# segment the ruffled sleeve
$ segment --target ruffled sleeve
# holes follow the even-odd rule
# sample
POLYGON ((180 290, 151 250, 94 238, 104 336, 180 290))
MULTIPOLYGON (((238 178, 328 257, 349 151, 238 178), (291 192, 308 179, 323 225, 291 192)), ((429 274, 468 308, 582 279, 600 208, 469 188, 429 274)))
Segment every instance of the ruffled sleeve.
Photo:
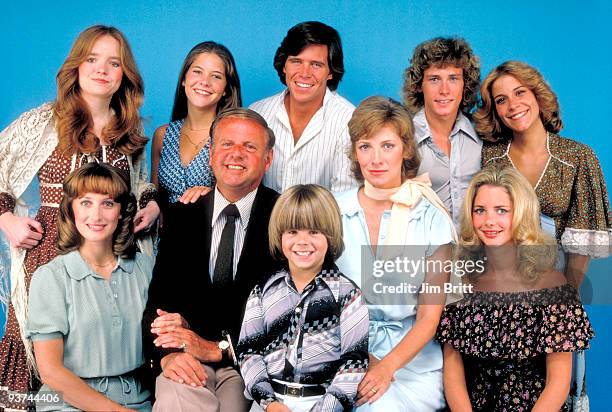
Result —
POLYGON ((564 232, 561 237, 561 243, 566 252, 595 257, 606 257, 612 254, 612 215, 607 191, 602 171, 595 153, 587 146, 581 144, 579 161, 577 165, 576 177, 572 189, 570 207, 564 232))
POLYGON ((521 360, 552 352, 569 352, 586 350, 594 334, 586 313, 574 288, 567 284, 559 287, 523 292, 510 293, 494 292, 477 292, 452 305, 446 307, 437 330, 437 338, 439 342, 449 344, 461 354, 482 358, 507 359, 521 360))
POLYGON ((454 332, 455 330, 454 325, 456 325, 456 320, 457 304, 446 305, 437 329, 436 338, 440 343, 449 343, 454 340, 455 336, 454 332))
POLYGON ((564 352, 569 352, 582 351, 589 348, 589 341, 594 336, 594 332, 592 328, 584 307, 579 303, 566 304, 554 304, 543 307, 543 320, 539 335, 537 351, 541 353, 564 352))
POLYGON ((464 300, 446 306, 437 329, 436 338, 441 344, 447 343, 460 353, 477 356, 482 356, 491 346, 492 342, 486 343, 490 338, 490 331, 488 331, 486 325, 479 325, 479 322, 485 320, 483 314, 479 313, 479 307, 468 303, 464 300))

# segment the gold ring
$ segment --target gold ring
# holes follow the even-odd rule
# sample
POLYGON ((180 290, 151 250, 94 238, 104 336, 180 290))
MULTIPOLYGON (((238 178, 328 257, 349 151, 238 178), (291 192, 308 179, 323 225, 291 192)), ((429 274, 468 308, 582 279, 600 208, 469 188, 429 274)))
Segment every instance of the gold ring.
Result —
POLYGON ((183 351, 184 352, 186 350, 187 346, 188 345, 184 342, 183 341, 179 347, 179 349, 183 351))
POLYGON ((372 392, 375 394, 377 393, 377 390, 374 388, 372 388, 371 391, 372 392))

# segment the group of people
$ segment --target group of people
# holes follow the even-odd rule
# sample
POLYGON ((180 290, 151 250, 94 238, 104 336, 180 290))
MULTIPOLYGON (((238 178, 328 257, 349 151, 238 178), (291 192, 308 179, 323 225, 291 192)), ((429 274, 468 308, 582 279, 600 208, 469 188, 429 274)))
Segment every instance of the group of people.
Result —
POLYGON ((587 410, 583 356, 594 334, 577 292, 591 258, 609 255, 612 241, 612 213, 602 172, 594 152, 585 145, 558 135, 562 125, 557 98, 538 71, 524 62, 508 61, 495 68, 480 84, 480 61, 462 38, 436 38, 418 45, 404 74, 403 104, 381 96, 368 97, 356 108, 336 92, 344 73, 342 44, 335 28, 313 20, 292 26, 276 52, 273 64, 286 90, 243 109, 237 66, 229 49, 210 40, 196 45, 186 56, 179 74, 170 122, 154 131, 151 148, 151 183, 148 178, 144 134, 139 114, 144 88, 127 40, 115 27, 92 26, 81 33, 57 75, 57 100, 23 114, 0 134, 0 229, 10 243, 11 261, 6 332, 0 344, 0 408, 50 410, 265 411, 358 411, 513 410, 587 410), (397 296, 376 291, 386 277, 374 276, 367 262, 391 260, 401 256, 426 263, 408 277, 412 286, 397 296), (485 262, 479 269, 462 276, 440 263, 461 261, 485 262))

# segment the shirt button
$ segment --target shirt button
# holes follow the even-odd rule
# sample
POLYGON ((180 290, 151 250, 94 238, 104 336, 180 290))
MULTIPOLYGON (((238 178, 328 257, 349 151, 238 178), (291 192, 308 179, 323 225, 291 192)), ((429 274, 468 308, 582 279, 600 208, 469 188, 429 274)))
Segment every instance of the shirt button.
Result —
POLYGON ((114 298, 117 298, 119 296, 116 294, 117 293, 113 294, 114 298))
POLYGON ((114 279, 111 283, 114 285, 118 284, 117 283, 114 279))
POLYGON ((297 307, 295 310, 295 312, 296 314, 300 314, 301 312, 301 307, 297 307))

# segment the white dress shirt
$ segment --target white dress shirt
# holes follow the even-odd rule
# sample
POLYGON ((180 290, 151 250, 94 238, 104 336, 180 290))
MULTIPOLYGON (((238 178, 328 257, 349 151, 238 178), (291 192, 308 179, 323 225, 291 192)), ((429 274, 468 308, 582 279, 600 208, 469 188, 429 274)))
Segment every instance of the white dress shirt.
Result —
POLYGON ((294 138, 284 100, 287 90, 252 104, 250 108, 262 115, 276 136, 273 163, 264 176, 264 185, 277 191, 281 192, 296 184, 319 184, 334 192, 341 192, 358 185, 350 170, 350 161, 347 154, 350 149, 350 140, 348 132, 348 123, 354 110, 354 106, 350 102, 327 88, 322 107, 317 111, 307 125, 298 141, 294 143, 294 138))
MULTIPOLYGON (((257 192, 257 187, 235 203, 241 217, 235 221, 234 249, 233 260, 233 276, 235 277, 237 268, 250 218, 252 208, 257 192)), ((230 202, 223 196, 215 185, 214 194, 214 206, 212 220, 212 233, 209 266, 209 272, 211 280, 213 280, 219 245, 223 229, 228 218, 222 212, 230 202)))

